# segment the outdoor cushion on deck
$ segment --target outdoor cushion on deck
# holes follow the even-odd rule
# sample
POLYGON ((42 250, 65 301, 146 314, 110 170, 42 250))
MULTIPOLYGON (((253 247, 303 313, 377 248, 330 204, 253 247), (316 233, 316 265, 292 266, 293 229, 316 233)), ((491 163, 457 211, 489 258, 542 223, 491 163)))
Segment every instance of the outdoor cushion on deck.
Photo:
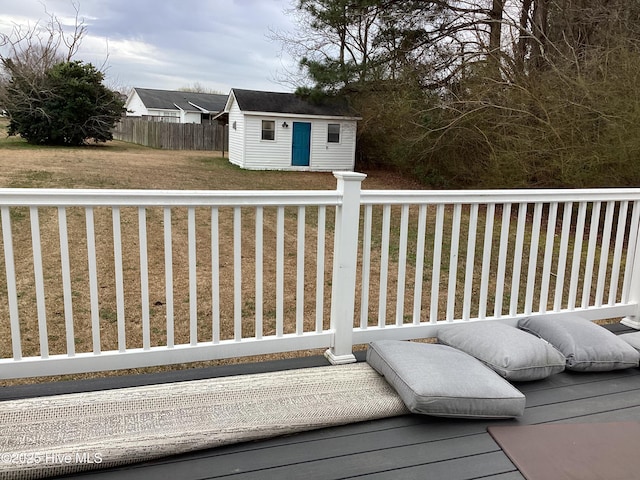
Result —
POLYGON ((488 418, 507 418, 522 415, 525 405, 525 398, 522 393, 478 360, 459 350, 443 345, 387 340, 371 342, 367 354, 367 362, 387 380, 396 390, 411 412, 447 417, 488 418))
POLYGON ((622 339, 623 340, 637 350, 640 351, 640 331, 638 332, 628 333, 619 335, 618 338, 622 339))
POLYGON ((474 322, 461 325, 457 325, 444 328, 438 332, 438 340, 442 343, 466 352, 484 363, 503 377, 513 381, 525 381, 538 380, 560 372, 565 369, 565 356, 543 339, 513 327, 500 323, 474 322))
POLYGON ((581 317, 560 317, 546 316, 542 317, 525 318, 519 322, 519 327, 526 331, 533 333, 548 341, 565 355, 567 370, 584 371, 606 371, 639 366, 640 353, 624 341, 608 330, 581 317))
POLYGON ((0 452, 11 458, 27 459, 23 462, 0 462, 0 478, 25 479, 39 478, 131 463, 244 441, 253 440, 329 426, 406 414, 407 410, 397 393, 366 363, 319 367, 138 387, 0 402, 0 452))

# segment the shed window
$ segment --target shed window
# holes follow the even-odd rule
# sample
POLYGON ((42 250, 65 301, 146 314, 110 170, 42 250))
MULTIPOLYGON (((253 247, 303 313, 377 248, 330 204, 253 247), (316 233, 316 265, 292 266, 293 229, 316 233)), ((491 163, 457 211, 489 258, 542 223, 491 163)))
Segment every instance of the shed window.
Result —
POLYGON ((262 134, 261 136, 262 140, 268 140, 272 141, 275 140, 275 121, 269 120, 262 120, 262 134))
POLYGON ((340 141, 340 124, 328 124, 328 131, 327 142, 330 143, 339 143, 340 141))

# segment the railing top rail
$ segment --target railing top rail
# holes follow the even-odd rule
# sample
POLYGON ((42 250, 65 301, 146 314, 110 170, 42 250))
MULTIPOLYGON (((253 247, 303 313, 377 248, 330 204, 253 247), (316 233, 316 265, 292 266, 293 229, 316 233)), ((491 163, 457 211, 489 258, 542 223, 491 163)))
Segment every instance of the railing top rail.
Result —
POLYGON ((393 191, 383 190, 361 190, 361 203, 365 205, 382 204, 436 204, 440 203, 453 204, 520 203, 579 202, 602 201, 633 201, 640 200, 640 188, 600 188, 596 189, 523 189, 501 190, 397 190, 393 191))
POLYGON ((0 205, 5 206, 112 206, 135 206, 186 207, 209 206, 309 206, 317 205, 332 206, 341 204, 341 198, 338 192, 334 190, 301 191, 285 190, 266 191, 250 190, 237 191, 233 190, 125 190, 103 189, 20 189, 0 188, 0 205))

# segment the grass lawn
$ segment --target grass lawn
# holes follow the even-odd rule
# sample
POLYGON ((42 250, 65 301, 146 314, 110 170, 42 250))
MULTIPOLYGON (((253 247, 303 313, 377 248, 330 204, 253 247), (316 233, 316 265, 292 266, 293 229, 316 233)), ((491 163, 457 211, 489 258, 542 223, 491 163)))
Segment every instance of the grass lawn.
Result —
MULTIPOLYGON (((217 152, 159 150, 118 141, 76 148, 32 146, 17 137, 7 137, 4 128, 5 122, 0 121, 0 187, 23 188, 105 188, 126 189, 235 190, 256 189, 260 190, 281 189, 335 189, 336 181, 331 173, 307 172, 258 171, 243 170, 231 164, 217 152)), ((421 188, 417 184, 389 172, 371 171, 363 184, 363 188, 374 189, 410 189, 421 188)))
MULTIPOLYGON (((0 136, 0 187, 214 190, 335 189, 336 180, 331 173, 247 171, 234 167, 217 152, 157 150, 121 142, 77 148, 52 148, 32 146, 19 139, 0 136)), ((391 206, 388 273, 382 278, 382 207, 374 206, 367 324, 395 324, 399 249, 400 206, 391 206), (379 303, 380 284, 386 295, 386 304, 379 303)), ((29 210, 25 208, 11 209, 23 356, 40 355, 29 210)), ((40 208, 39 219, 45 276, 47 328, 50 354, 67 353, 57 210, 50 208, 40 208)), ((71 273, 75 351, 90 352, 92 348, 84 210, 77 208, 66 209, 72 262, 71 273)), ((115 297, 113 227, 110 210, 96 208, 95 221, 100 307, 100 339, 102 351, 118 349, 117 308, 115 297)), ((142 346, 142 312, 137 208, 122 208, 122 221, 127 349, 142 346)), ((514 264, 520 267, 518 311, 522 312, 532 236, 532 222, 527 220, 521 257, 516 261, 513 247, 518 213, 515 205, 510 213, 509 241, 503 286, 498 280, 495 269, 499 249, 501 209, 497 209, 492 231, 491 271, 488 276, 488 317, 493 314, 494 298, 503 298, 497 307, 508 312, 514 264), (504 296, 495 294, 504 286, 504 296)), ((147 224, 151 345, 167 345, 163 223, 161 208, 147 208, 147 224)), ((175 343, 189 343, 189 284, 186 209, 172 210, 175 343)), ((198 342, 212 341, 211 216, 207 209, 196 209, 197 248, 198 342)), ((220 276, 220 338, 233 338, 234 299, 233 294, 233 211, 220 208, 219 222, 220 276)), ((256 318, 255 291, 255 262, 254 213, 242 211, 242 323, 243 338, 252 336, 256 318)), ((264 211, 263 335, 274 334, 276 326, 275 209, 264 211)), ((295 332, 296 310, 296 208, 288 207, 285 212, 284 307, 285 334, 295 332)), ((304 323, 306 332, 315 329, 316 226, 317 210, 306 209, 304 323)), ((444 209, 437 314, 439 320, 444 318, 447 303, 453 208, 444 209)), ((436 235, 435 208, 430 205, 425 235, 426 249, 422 275, 421 321, 427 320, 430 311, 434 239, 436 235)), ((403 322, 411 322, 417 239, 417 209, 412 205, 409 224, 403 322)), ((461 318, 468 229, 470 214, 468 204, 462 210, 458 252, 454 318, 461 318)), ((12 357, 4 260, 0 254, 0 357, 12 357)), ((476 239, 470 316, 481 316, 478 303, 485 217, 481 206, 476 239)), ((417 184, 386 172, 372 171, 363 183, 363 189, 418 189, 417 184)), ((324 322, 328 327, 332 259, 331 255, 333 212, 327 211, 324 322)), ((534 308, 540 295, 540 285, 547 220, 542 221, 537 259, 534 308)), ((553 294, 557 276, 560 227, 557 222, 547 310, 553 308, 553 294)), ((196 367, 204 363, 79 375, 74 378, 196 367)), ((568 258, 560 296, 567 299, 572 258, 568 258)), ((358 274, 355 325, 360 323, 360 278, 358 274)), ((210 364, 261 360, 257 358, 235 358, 210 364)), ((582 246, 580 265, 582 274, 586 258, 586 242, 582 246)), ((283 354, 279 357, 322 353, 320 351, 283 354)), ((573 252, 573 233, 566 251, 573 252)), ((17 381, 21 383, 43 381, 37 378, 17 381)), ((594 283, 588 293, 593 299, 594 283)), ((581 277, 578 292, 584 281, 581 277)))

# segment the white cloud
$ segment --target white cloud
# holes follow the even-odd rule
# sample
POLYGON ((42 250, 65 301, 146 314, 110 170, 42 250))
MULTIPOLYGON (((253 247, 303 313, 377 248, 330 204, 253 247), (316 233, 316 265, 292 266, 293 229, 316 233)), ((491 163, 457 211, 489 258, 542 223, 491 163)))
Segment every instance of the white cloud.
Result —
MULTIPOLYGON (((226 91, 233 86, 238 87, 271 90, 288 90, 273 81, 280 70, 295 69, 296 60, 279 57, 281 47, 267 38, 270 28, 285 30, 291 29, 290 19, 283 13, 291 0, 183 0, 174 2, 151 0, 83 0, 80 4, 80 17, 86 21, 87 33, 77 58, 90 62, 101 68, 106 58, 108 67, 106 71, 108 81, 119 85, 174 89, 198 83, 208 88, 226 91)), ((22 0, 10 3, 0 18, 0 32, 7 33, 13 22, 23 24, 48 20, 40 0, 22 0)), ((75 12, 70 0, 46 0, 47 10, 72 28, 75 12)))

